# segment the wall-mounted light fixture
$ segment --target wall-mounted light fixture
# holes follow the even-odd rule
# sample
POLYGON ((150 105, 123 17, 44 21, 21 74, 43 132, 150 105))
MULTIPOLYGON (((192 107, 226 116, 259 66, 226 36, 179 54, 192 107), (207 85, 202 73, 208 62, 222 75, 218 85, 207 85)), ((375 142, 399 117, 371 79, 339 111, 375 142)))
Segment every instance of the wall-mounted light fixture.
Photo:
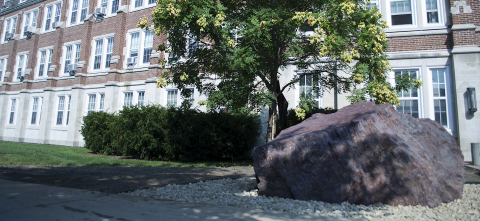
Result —
POLYGON ((476 112, 477 110, 477 106, 476 95, 475 88, 471 86, 469 87, 467 87, 467 96, 468 110, 471 112, 476 112))

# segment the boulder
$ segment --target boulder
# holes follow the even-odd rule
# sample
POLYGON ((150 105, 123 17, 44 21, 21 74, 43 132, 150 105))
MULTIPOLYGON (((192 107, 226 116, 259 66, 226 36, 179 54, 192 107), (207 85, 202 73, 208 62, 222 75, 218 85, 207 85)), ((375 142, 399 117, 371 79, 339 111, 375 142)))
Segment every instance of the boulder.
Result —
POLYGON ((397 112, 392 105, 386 104, 379 105, 369 102, 359 102, 346 107, 333 114, 326 115, 316 114, 299 124, 283 130, 274 140, 262 146, 256 147, 252 152, 254 167, 258 183, 258 194, 303 200, 317 200, 332 203, 346 202, 366 205, 380 203, 392 205, 423 205, 432 207, 461 198, 465 179, 463 155, 454 138, 438 123, 429 119, 418 119, 397 112))

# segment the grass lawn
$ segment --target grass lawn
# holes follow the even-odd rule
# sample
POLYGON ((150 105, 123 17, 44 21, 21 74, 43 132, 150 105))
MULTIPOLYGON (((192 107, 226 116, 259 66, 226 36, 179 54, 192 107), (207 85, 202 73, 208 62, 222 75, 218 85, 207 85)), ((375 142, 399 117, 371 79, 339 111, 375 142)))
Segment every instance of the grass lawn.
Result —
POLYGON ((35 144, 20 143, 0 141, 0 166, 28 166, 32 165, 41 166, 128 166, 139 167, 143 166, 154 167, 215 167, 238 166, 248 166, 253 164, 250 162, 240 162, 236 163, 230 162, 212 162, 190 163, 155 161, 121 159, 110 158, 105 156, 90 156, 82 154, 90 152, 88 149, 75 147, 49 145, 35 144))

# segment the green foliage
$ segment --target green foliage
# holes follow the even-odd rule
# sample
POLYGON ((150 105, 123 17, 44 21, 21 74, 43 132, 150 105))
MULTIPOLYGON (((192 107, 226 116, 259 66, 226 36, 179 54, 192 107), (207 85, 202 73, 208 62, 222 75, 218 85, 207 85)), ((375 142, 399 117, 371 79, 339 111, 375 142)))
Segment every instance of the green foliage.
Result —
POLYGON ((84 137, 85 144, 85 148, 90 149, 93 153, 106 154, 119 154, 119 152, 112 147, 112 143, 114 139, 112 132, 110 129, 114 120, 116 119, 116 115, 103 112, 92 112, 83 118, 84 123, 81 128, 81 133, 84 137))
POLYGON ((119 114, 97 113, 91 113, 85 117, 82 133, 89 145, 85 146, 95 152, 110 155, 125 155, 140 159, 192 162, 205 161, 227 161, 242 160, 247 158, 246 152, 253 146, 259 133, 259 121, 257 115, 241 114, 232 115, 227 113, 211 111, 207 113, 201 112, 197 110, 187 109, 164 108, 159 106, 148 105, 140 107, 135 106, 123 109, 119 114), (89 130, 103 127, 103 134, 107 134, 109 139, 103 139, 104 136, 99 136, 89 130), (102 119, 108 115, 109 123, 103 123, 102 119))
MULTIPOLYGON (((287 124, 286 128, 296 125, 302 122, 306 119, 310 117, 314 114, 318 113, 325 114, 329 114, 337 112, 337 110, 336 109, 328 108, 315 108, 317 107, 310 109, 309 111, 305 111, 305 118, 303 119, 299 118, 296 113, 294 109, 289 110, 287 116, 287 124)), ((283 129, 279 127, 279 122, 277 122, 277 136, 283 129)))

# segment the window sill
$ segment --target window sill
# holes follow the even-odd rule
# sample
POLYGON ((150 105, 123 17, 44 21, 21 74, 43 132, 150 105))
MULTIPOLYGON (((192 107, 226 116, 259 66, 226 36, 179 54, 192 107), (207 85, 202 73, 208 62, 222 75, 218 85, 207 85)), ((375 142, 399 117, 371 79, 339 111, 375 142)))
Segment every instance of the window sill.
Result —
POLYGON ((397 29, 386 29, 385 32, 388 38, 389 37, 400 37, 417 36, 434 35, 447 34, 451 31, 447 26, 443 25, 435 25, 437 26, 432 26, 419 28, 417 27, 413 28, 397 29))
POLYGON ((83 25, 84 23, 84 21, 81 21, 81 22, 73 24, 70 24, 66 25, 66 29, 67 28, 83 25))

